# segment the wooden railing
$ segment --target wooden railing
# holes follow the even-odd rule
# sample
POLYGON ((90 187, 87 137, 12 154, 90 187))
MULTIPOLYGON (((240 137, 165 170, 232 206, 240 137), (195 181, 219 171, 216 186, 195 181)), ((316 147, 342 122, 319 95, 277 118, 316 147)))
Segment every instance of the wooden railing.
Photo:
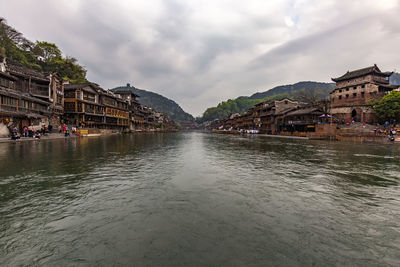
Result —
POLYGON ((7 111, 16 111, 18 110, 17 106, 6 105, 4 104, 0 104, 0 109, 7 111))
POLYGON ((34 95, 38 95, 46 97, 50 96, 49 95, 49 91, 48 87, 36 86, 32 86, 30 90, 30 93, 34 95))

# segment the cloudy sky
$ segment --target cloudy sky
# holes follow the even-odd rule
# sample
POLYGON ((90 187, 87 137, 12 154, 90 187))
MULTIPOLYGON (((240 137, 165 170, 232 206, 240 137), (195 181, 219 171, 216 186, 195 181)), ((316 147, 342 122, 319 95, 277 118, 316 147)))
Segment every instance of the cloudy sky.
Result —
POLYGON ((225 0, 202 1, 198 0, 134 0, 128 1, 56 0, 20 0, 16 1, 0 0, 0 17, 6 18, 8 23, 22 32, 31 40, 44 40, 56 43, 66 55, 75 57, 88 69, 88 79, 107 89, 129 82, 137 87, 152 90, 176 101, 188 112, 196 116, 201 114, 207 107, 214 106, 221 101, 243 95, 250 95, 258 91, 264 91, 278 85, 289 84, 304 80, 327 81, 332 77, 341 75, 348 70, 369 66, 375 63, 384 71, 400 70, 400 0, 307 1, 225 0))

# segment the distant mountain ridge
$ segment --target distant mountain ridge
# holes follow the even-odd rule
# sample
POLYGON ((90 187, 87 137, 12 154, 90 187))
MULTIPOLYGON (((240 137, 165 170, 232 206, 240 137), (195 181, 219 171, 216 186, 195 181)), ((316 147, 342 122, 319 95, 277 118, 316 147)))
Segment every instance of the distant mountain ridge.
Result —
POLYGON ((296 99, 301 92, 307 92, 312 94, 321 99, 329 98, 329 94, 334 88, 336 83, 328 83, 308 81, 303 81, 294 84, 278 86, 263 92, 258 92, 250 96, 242 96, 232 100, 232 99, 219 103, 216 107, 209 108, 204 112, 202 117, 196 120, 199 122, 211 121, 215 119, 222 119, 234 113, 243 113, 255 105, 261 102, 271 100, 287 98, 292 99, 296 99))
POLYGON ((400 73, 393 73, 389 78, 389 80, 390 84, 395 85, 400 85, 400 73))
POLYGON ((259 92, 254 94, 249 97, 251 99, 260 99, 280 94, 289 94, 290 97, 295 93, 301 90, 305 89, 314 91, 318 92, 321 98, 325 98, 329 96, 329 94, 333 89, 336 83, 328 83, 308 81, 302 81, 297 83, 288 85, 283 85, 275 87, 269 90, 263 92, 259 92))
POLYGON ((177 122, 185 122, 194 121, 194 117, 190 114, 185 112, 176 102, 161 95, 147 90, 141 89, 134 87, 129 84, 125 86, 121 86, 110 89, 111 91, 119 89, 126 89, 130 90, 135 94, 139 96, 138 101, 142 104, 153 108, 159 112, 166 113, 173 120, 177 122))

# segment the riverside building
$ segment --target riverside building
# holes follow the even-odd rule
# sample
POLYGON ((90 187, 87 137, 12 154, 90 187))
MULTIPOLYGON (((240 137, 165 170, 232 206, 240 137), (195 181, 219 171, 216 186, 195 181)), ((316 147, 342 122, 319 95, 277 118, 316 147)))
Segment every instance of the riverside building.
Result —
POLYGON ((373 109, 371 102, 378 99, 399 86, 389 85, 389 78, 393 72, 383 72, 375 65, 369 67, 347 72, 343 75, 337 78, 332 78, 332 81, 336 82, 336 88, 330 93, 331 105, 331 113, 338 121, 350 121, 353 119, 358 122, 364 122, 370 124, 378 123, 378 120, 373 109))
POLYGON ((65 97, 64 102, 66 123, 81 127, 105 129, 115 129, 125 131, 129 128, 129 118, 128 101, 123 99, 120 95, 114 94, 103 89, 96 85, 89 83, 83 84, 70 84, 65 86, 65 97))
POLYGON ((0 122, 10 128, 16 128, 21 132, 24 127, 32 126, 39 130, 42 125, 57 127, 60 123, 61 118, 63 111, 63 84, 55 74, 47 74, 30 69, 15 61, 0 57, 0 122))

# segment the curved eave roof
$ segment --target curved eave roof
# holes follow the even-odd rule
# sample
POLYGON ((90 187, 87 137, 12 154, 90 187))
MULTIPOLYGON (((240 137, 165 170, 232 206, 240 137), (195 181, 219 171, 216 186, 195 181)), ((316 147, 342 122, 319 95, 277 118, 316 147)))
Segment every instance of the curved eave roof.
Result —
POLYGON ((388 73, 381 72, 379 68, 375 65, 368 67, 352 71, 349 71, 343 75, 339 77, 335 78, 330 78, 333 80, 331 81, 337 82, 341 81, 355 78, 363 76, 370 74, 376 74, 381 76, 388 77, 392 75, 393 73, 394 72, 388 73))

